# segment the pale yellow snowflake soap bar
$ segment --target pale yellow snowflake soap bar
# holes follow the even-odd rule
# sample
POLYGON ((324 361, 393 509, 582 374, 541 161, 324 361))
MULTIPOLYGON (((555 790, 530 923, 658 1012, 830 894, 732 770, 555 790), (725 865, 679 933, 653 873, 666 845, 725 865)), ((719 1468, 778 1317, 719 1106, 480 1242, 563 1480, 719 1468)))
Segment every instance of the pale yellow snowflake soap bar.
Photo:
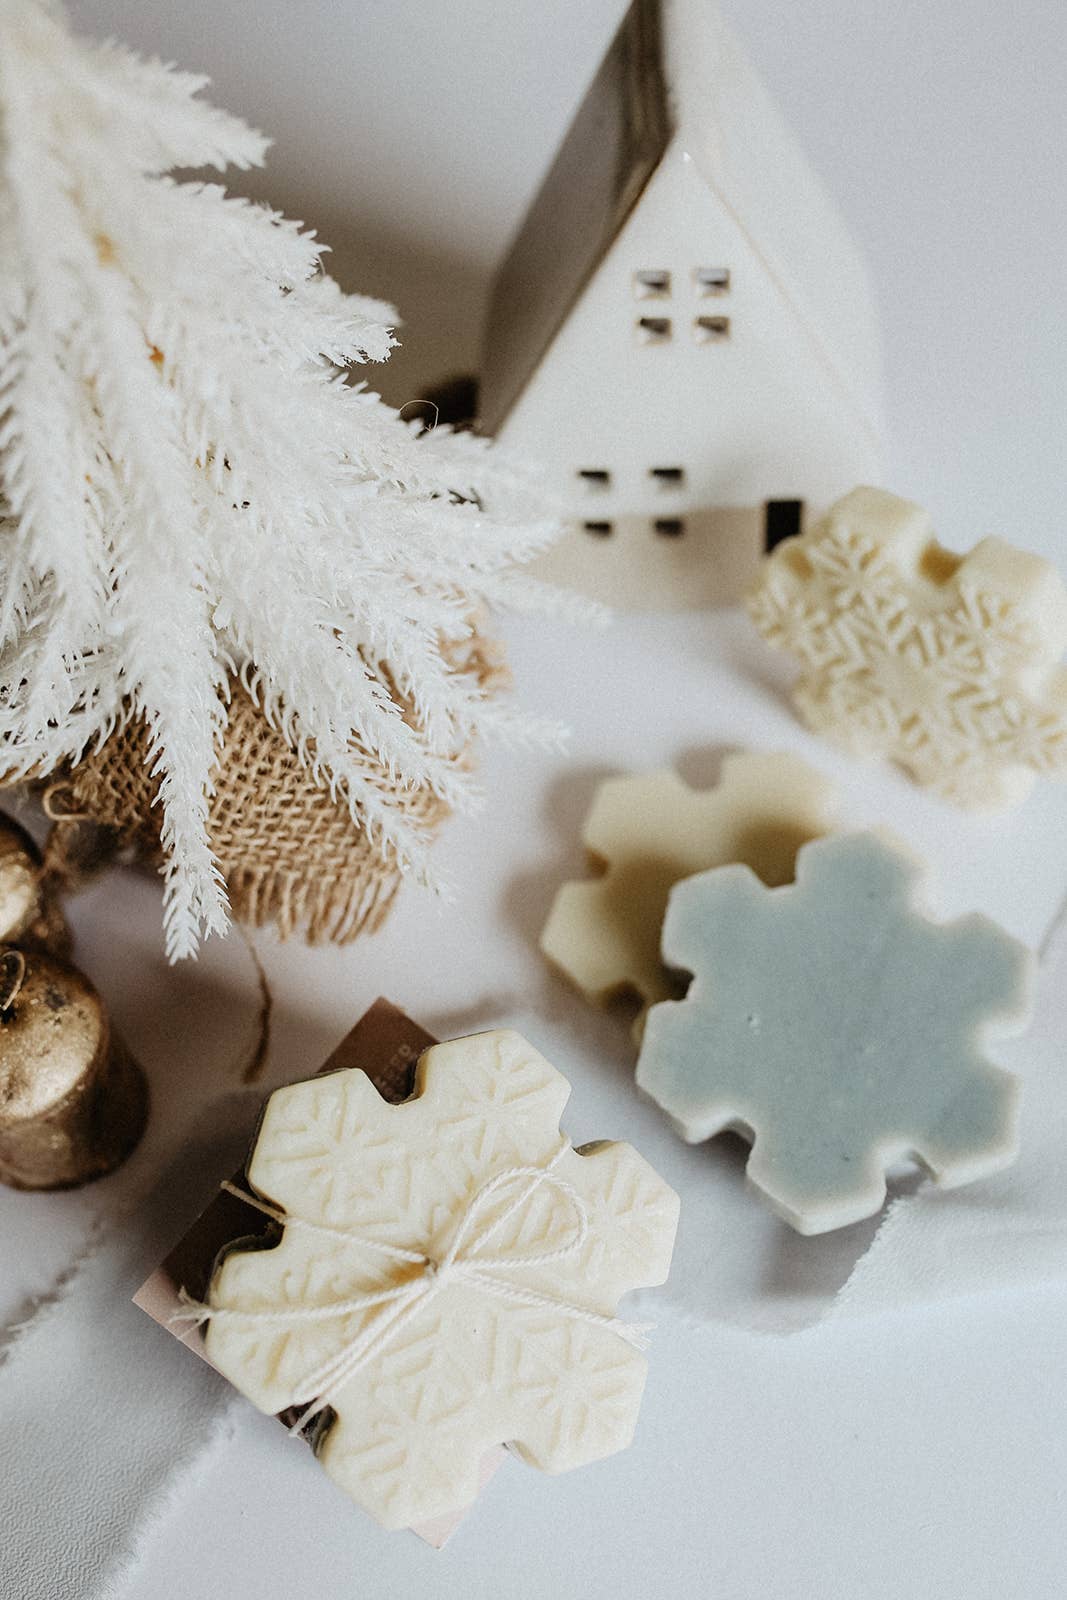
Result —
POLYGON ((553 1473, 598 1459, 631 1443, 646 1372, 642 1333, 616 1315, 624 1292, 665 1281, 677 1226, 678 1197, 630 1146, 611 1142, 573 1149, 558 1127, 570 1087, 560 1073, 518 1034, 505 1029, 433 1046, 420 1057, 412 1099, 386 1104, 362 1070, 341 1070, 276 1091, 269 1100, 246 1176, 259 1206, 283 1224, 278 1246, 229 1252, 215 1272, 205 1308, 207 1357, 262 1410, 324 1419, 318 1454, 329 1476, 386 1528, 406 1527, 467 1507, 478 1493, 480 1464, 489 1449, 505 1442, 534 1465, 553 1473))
POLYGON ((1067 644, 1067 587, 1050 563, 990 537, 962 557, 937 545, 925 510, 884 491, 861 487, 845 497, 807 535, 783 541, 766 560, 749 598, 749 612, 767 641, 797 656, 802 667, 793 697, 811 728, 857 753, 889 755, 923 784, 965 808, 1007 806, 1027 794, 1037 774, 1067 772, 1067 673, 1061 663, 1067 644))
POLYGON ((660 955, 660 933, 671 887, 695 873, 734 862, 749 866, 771 887, 791 881, 798 848, 830 829, 836 796, 830 781, 792 754, 742 753, 726 757, 718 785, 707 790, 694 790, 670 769, 609 779, 600 785, 581 836, 593 866, 602 869, 599 878, 563 885, 556 897, 540 941, 543 952, 594 1004, 605 1004, 621 992, 635 994, 642 1004, 637 1033, 647 1007, 672 995, 671 981, 660 955))

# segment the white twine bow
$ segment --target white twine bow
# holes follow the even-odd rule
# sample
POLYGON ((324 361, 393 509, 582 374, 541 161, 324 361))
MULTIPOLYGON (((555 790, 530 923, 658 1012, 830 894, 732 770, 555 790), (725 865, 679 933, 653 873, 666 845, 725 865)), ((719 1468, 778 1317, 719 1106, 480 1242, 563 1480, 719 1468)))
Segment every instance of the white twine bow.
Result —
POLYGON ((538 1267, 575 1257, 589 1236, 587 1206, 573 1186, 552 1171, 569 1146, 563 1145, 544 1166, 517 1166, 501 1171, 476 1190, 460 1217, 447 1249, 438 1257, 288 1214, 227 1182, 221 1187, 285 1226, 345 1241, 417 1270, 400 1283, 322 1305, 252 1310, 194 1301, 182 1288, 179 1293, 183 1308, 171 1320, 201 1323, 213 1319, 251 1326, 291 1326, 329 1320, 380 1308, 379 1314, 295 1386, 289 1405, 305 1407, 290 1430, 298 1433, 361 1368, 383 1354, 407 1324, 449 1286, 459 1283, 499 1300, 556 1313, 609 1331, 637 1349, 647 1348, 647 1329, 506 1280, 496 1274, 515 1267, 538 1267), (570 1205, 575 1225, 569 1238, 551 1249, 525 1254, 484 1254, 495 1233, 544 1185, 548 1185, 570 1205), (477 1231, 476 1222, 499 1192, 517 1183, 521 1188, 509 1205, 477 1231))

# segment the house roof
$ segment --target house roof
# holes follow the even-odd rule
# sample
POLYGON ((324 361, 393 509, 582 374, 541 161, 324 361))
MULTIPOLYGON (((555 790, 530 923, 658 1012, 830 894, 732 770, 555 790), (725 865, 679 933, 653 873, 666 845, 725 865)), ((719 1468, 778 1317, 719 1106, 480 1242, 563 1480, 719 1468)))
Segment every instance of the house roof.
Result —
POLYGON ((498 430, 673 142, 681 143, 706 184, 731 216, 792 313, 826 375, 865 432, 877 439, 880 409, 879 355, 867 273, 856 244, 712 0, 634 0, 497 275, 490 302, 482 380, 481 425, 488 433, 498 430))
POLYGON ((673 128, 664 69, 660 0, 634 0, 584 99, 496 277, 490 302, 481 385, 480 426, 495 434, 587 283, 613 242, 667 148, 673 128))

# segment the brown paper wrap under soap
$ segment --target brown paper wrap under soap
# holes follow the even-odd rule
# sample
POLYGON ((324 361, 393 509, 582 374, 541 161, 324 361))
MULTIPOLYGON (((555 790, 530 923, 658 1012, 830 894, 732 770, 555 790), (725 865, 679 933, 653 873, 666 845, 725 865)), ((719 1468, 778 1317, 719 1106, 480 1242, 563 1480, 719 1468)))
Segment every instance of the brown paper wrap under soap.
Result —
MULTIPOLYGON (((135 1294, 133 1303, 209 1364, 202 1331, 196 1324, 171 1320, 181 1309, 180 1288, 196 1300, 206 1301, 215 1265, 223 1251, 239 1241, 244 1249, 252 1238, 268 1244, 279 1236, 278 1225, 239 1197, 221 1188, 185 1235, 135 1294)), ((390 1002, 378 998, 319 1070, 324 1073, 353 1067, 364 1071, 383 1098, 396 1105, 412 1094, 418 1057, 437 1040, 390 1002)), ((468 1509, 412 1529, 435 1548, 441 1548, 468 1509)), ((497 1446, 483 1457, 481 1480, 483 1486, 505 1458, 505 1451, 497 1446)), ((319 1433, 318 1418, 310 1424, 305 1435, 313 1446, 319 1433)), ((233 1175, 235 1186, 244 1186, 244 1170, 233 1175)), ((282 1413, 280 1420, 290 1425, 296 1413, 282 1413)))
MULTIPOLYGON (((346 803, 321 786, 238 680, 232 680, 226 725, 214 773, 207 827, 211 846, 223 874, 233 915, 253 927, 273 923, 283 939, 299 929, 309 942, 346 943, 381 926, 402 883, 399 871, 354 823, 346 803)), ((64 779, 69 810, 112 832, 116 850, 132 850, 145 860, 159 861, 161 809, 155 803, 160 779, 148 758, 148 730, 135 718, 96 750, 91 749, 64 779)), ((367 775, 379 788, 393 790, 393 803, 424 837, 432 837, 450 812, 446 804, 428 789, 400 789, 381 763, 363 752, 367 775)), ((499 648, 476 631, 472 639, 447 653, 452 664, 476 680, 488 696, 507 679, 499 648)))
POLYGON ((79 1185, 109 1173, 125 1159, 141 1137, 147 1116, 148 1089, 141 1071, 111 1027, 106 1007, 89 981, 77 970, 41 954, 10 949, 0 954, 0 975, 5 995, 14 990, 10 1003, 0 1011, 0 1182, 22 1189, 60 1189, 79 1185), (25 969, 18 982, 19 963, 25 960, 25 969))
MULTIPOLYGON (((219 1252, 238 1239, 277 1237, 278 1226, 255 1207, 222 1189, 135 1297, 135 1303, 159 1321, 166 1321, 156 1310, 170 1314, 180 1308, 177 1292, 181 1287, 195 1299, 205 1301, 219 1252)), ((396 1104, 409 1097, 413 1089, 415 1065, 422 1051, 438 1041, 385 999, 379 999, 363 1016, 320 1069, 321 1073, 356 1067, 365 1072, 384 1099, 396 1104)), ((201 1331, 195 1324, 176 1324, 171 1330, 206 1360, 201 1331)), ((244 1184, 243 1170, 231 1176, 238 1187, 244 1184)))

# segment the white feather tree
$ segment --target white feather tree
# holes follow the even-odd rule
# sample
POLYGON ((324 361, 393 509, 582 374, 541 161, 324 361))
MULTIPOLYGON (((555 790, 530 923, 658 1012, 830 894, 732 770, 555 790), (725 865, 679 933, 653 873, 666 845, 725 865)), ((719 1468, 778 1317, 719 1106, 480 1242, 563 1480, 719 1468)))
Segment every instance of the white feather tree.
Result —
POLYGON ((207 80, 73 37, 60 10, 44 0, 0 0, 0 766, 8 779, 61 769, 137 715, 146 720, 162 810, 167 948, 173 957, 193 952, 201 934, 226 925, 226 896, 207 830, 211 774, 231 673, 242 673, 295 750, 351 809, 354 821, 403 865, 421 867, 423 844, 396 807, 397 787, 428 786, 451 804, 470 802, 470 779, 454 756, 480 731, 509 717, 447 660, 449 645, 467 638, 474 606, 561 607, 563 598, 514 571, 557 531, 525 479, 472 439, 440 429, 424 437, 346 373, 353 364, 387 357, 392 341, 388 306, 344 294, 320 269, 321 245, 298 224, 202 183, 172 181, 169 169, 258 165, 268 142, 242 122, 196 98, 207 80), (360 748, 384 762, 392 781, 372 781, 360 748), (389 679, 415 709, 409 721, 399 713, 389 679))

